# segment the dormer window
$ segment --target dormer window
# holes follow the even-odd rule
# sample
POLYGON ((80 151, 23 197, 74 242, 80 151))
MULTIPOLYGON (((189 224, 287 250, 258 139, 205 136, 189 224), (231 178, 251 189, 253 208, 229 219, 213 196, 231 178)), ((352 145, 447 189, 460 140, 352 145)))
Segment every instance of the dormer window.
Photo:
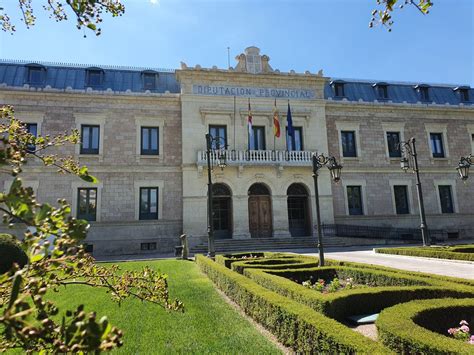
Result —
POLYGON ((415 86, 415 88, 417 91, 418 92, 420 101, 424 102, 428 102, 430 100, 429 93, 429 86, 424 84, 420 84, 420 85, 415 86))
POLYGON ((157 73, 153 71, 144 71, 142 73, 143 89, 146 90, 156 90, 158 73, 157 73))
POLYGON ((104 73, 102 69, 98 68, 90 68, 86 70, 86 86, 89 87, 98 87, 102 86, 104 73))
POLYGON ((457 87, 453 90, 458 93, 459 97, 461 102, 468 102, 470 101, 469 94, 469 90, 470 88, 466 86, 460 86, 462 87, 457 87))
POLYGON ((46 69, 44 66, 36 64, 30 64, 32 65, 27 65, 27 75, 26 82, 31 85, 40 85, 44 84, 46 73, 46 69))
POLYGON ((343 81, 334 81, 330 83, 333 86, 334 92, 335 97, 343 97, 345 96, 344 83, 343 81))
POLYGON ((375 90, 377 99, 381 100, 385 100, 388 99, 388 85, 385 83, 377 83, 373 85, 374 89, 375 90))

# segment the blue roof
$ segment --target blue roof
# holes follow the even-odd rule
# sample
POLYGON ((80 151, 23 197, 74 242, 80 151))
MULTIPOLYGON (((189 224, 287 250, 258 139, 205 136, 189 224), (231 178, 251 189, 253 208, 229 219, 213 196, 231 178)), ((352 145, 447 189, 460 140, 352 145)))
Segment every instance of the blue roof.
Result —
POLYGON ((117 92, 125 92, 129 90, 132 92, 146 92, 143 83, 143 72, 153 72, 157 74, 156 87, 150 92, 161 93, 168 91, 171 93, 180 93, 180 86, 176 79, 174 70, 170 70, 149 68, 116 67, 104 66, 99 67, 95 66, 51 63, 1 60, 0 63, 0 84, 5 84, 12 87, 22 87, 26 84, 35 87, 44 87, 49 86, 54 89, 64 90, 70 88, 74 90, 83 90, 87 88, 86 81, 87 69, 98 69, 102 70, 103 76, 101 85, 93 88, 95 90, 100 90, 104 91, 108 89, 117 92), (31 66, 45 69, 45 77, 40 84, 32 84, 28 83, 28 67, 31 66))
POLYGON ((465 105, 474 105, 474 89, 465 86, 416 83, 397 83, 374 81, 367 81, 334 79, 330 82, 326 83, 324 93, 326 99, 355 101, 372 102, 376 101, 381 102, 404 103, 413 104, 420 102, 427 104, 433 103, 443 105, 447 104, 454 105, 458 105, 462 103, 465 105), (376 89, 376 84, 382 85, 386 85, 387 97, 384 99, 379 98, 376 89), (421 87, 427 87, 429 96, 427 101, 422 100, 420 93, 416 90, 417 85, 421 87), (333 84, 343 84, 344 96, 339 97, 335 95, 333 84), (460 91, 455 89, 462 89, 467 90, 469 102, 462 100, 460 91))
MULTIPOLYGON (((102 91, 110 89, 115 92, 125 92, 141 93, 145 92, 143 77, 144 73, 156 73, 157 77, 155 89, 149 91, 156 93, 180 93, 180 85, 176 79, 175 70, 166 69, 108 66, 98 66, 74 64, 19 61, 15 60, 0 60, 0 83, 9 87, 23 87, 26 83, 31 87, 44 87, 48 86, 53 89, 64 90, 70 89, 77 90, 86 90, 87 70, 100 70, 102 74, 102 84, 92 89, 102 91), (41 84, 34 84, 28 83, 28 66, 32 66, 44 70, 41 84)), ((370 102, 385 102, 415 104, 421 102, 426 104, 455 105, 461 104, 474 106, 474 89, 465 86, 453 85, 414 83, 384 82, 377 81, 345 79, 334 79, 326 84, 324 92, 325 99, 370 102), (386 85, 387 98, 383 99, 378 98, 377 91, 373 84, 386 85), (423 102, 416 86, 427 87, 429 96, 427 101, 423 102), (343 84, 344 96, 340 97, 335 95, 333 84, 343 84), (467 90, 468 100, 464 102, 462 93, 458 89, 467 90)))

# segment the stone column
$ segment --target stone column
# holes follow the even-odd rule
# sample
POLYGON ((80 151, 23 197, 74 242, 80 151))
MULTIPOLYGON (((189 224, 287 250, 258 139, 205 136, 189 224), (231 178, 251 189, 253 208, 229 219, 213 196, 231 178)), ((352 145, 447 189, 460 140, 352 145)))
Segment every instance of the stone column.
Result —
POLYGON ((242 196, 232 196, 232 201, 233 223, 233 239, 250 239, 249 227, 248 206, 248 198, 247 194, 242 196))
POLYGON ((287 238, 291 237, 289 230, 288 214, 287 205, 287 196, 274 195, 272 198, 272 204, 273 226, 273 234, 274 238, 287 238))

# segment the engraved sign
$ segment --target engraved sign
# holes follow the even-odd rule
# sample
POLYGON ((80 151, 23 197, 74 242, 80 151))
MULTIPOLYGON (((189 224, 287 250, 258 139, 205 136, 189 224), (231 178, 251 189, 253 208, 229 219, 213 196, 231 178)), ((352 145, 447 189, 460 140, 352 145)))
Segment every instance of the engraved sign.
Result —
POLYGON ((291 99, 310 100, 315 98, 315 91, 306 89, 284 88, 266 88, 252 87, 230 86, 208 85, 201 85, 197 84, 193 86, 193 94, 197 95, 214 96, 230 96, 245 97, 268 98, 282 98, 291 99))

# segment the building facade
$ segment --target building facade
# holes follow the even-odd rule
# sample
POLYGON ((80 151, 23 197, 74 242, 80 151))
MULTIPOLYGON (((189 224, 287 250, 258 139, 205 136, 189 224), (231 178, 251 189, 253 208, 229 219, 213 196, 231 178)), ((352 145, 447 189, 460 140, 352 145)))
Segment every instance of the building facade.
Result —
MULTIPOLYGON (((170 252, 184 231, 192 247, 207 240, 207 176, 206 133, 213 135, 212 148, 222 148, 228 164, 222 171, 217 166, 212 170, 213 190, 213 225, 216 239, 294 238, 314 236, 315 214, 311 159, 313 152, 333 155, 344 165, 341 183, 333 184, 328 169, 320 169, 319 185, 322 222, 326 224, 412 228, 420 226, 414 175, 405 173, 400 169, 399 142, 416 137, 428 226, 461 238, 474 237, 474 189, 471 182, 462 183, 454 169, 460 157, 474 152, 474 90, 464 86, 339 80, 326 77, 321 73, 283 73, 271 68, 268 55, 261 55, 257 47, 249 47, 237 58, 237 66, 226 70, 181 64, 181 69, 172 71, 132 68, 96 67, 4 61, 0 63, 0 103, 14 105, 17 118, 25 122, 31 133, 52 135, 76 128, 81 132, 81 146, 57 148, 57 153, 74 156, 100 179, 99 185, 88 185, 72 177, 60 175, 34 161, 29 162, 24 179, 36 192, 40 201, 53 203, 61 196, 70 201, 75 216, 91 220, 91 229, 87 241, 96 255, 146 253, 152 251, 170 252), (276 109, 280 120, 281 136, 274 138, 273 121, 276 109), (287 113, 290 105, 294 135, 287 135, 287 113), (252 129, 250 133, 248 122, 249 110, 252 117, 252 129)), ((8 188, 11 179, 2 176, 0 187, 8 188)), ((214 150, 210 160, 215 166, 217 156, 214 150)))

